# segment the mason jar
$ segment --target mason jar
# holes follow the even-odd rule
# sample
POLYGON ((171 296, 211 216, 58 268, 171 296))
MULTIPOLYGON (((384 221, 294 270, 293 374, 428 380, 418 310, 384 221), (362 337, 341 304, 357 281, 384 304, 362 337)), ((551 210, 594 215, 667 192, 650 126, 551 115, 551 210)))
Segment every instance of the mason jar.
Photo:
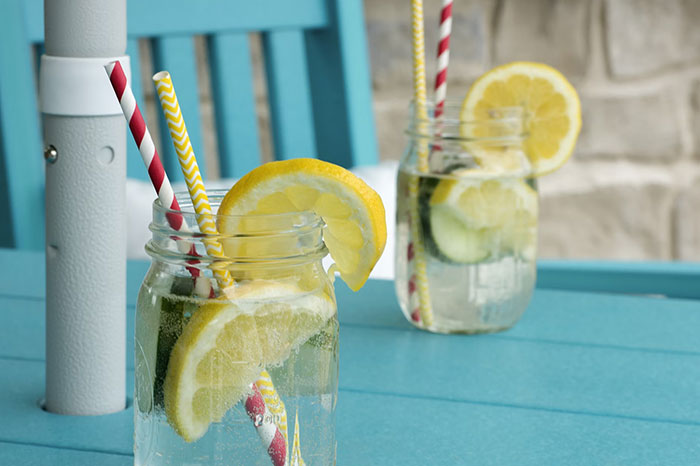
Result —
POLYGON ((447 102, 442 115, 435 119, 433 105, 429 103, 426 112, 412 112, 407 131, 408 145, 400 164, 397 183, 396 290, 402 311, 407 319, 419 328, 442 333, 471 333, 494 332, 509 328, 518 321, 528 304, 535 284, 538 204, 538 195, 530 164, 524 150, 527 139, 522 108, 495 108, 484 121, 469 121, 463 117, 461 105, 447 102), (421 113, 429 115, 419 119, 421 113))
MULTIPOLYGON (((145 248, 153 261, 139 291, 135 322, 134 456, 136 465, 268 465, 299 464, 336 464, 335 417, 338 376, 338 324, 333 286, 320 261, 328 254, 322 239, 323 222, 313 213, 301 212, 277 215, 235 216, 215 216, 217 224, 234 225, 234 234, 205 235, 196 231, 196 216, 187 195, 177 195, 183 214, 153 203, 152 236, 145 248), (228 271, 235 284, 224 288, 214 279, 213 270, 228 271), (225 253, 221 258, 207 255, 206 242, 220 242, 225 253), (175 231, 168 222, 180 215, 192 231, 175 231)), ((212 191, 209 198, 215 213, 225 193, 212 191)))

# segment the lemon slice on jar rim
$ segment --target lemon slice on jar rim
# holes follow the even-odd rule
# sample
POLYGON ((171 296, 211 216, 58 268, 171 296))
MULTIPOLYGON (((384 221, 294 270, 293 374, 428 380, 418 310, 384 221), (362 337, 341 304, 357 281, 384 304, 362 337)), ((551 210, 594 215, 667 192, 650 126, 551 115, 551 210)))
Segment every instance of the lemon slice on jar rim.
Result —
MULTIPOLYGON (((524 126, 523 131, 524 137, 523 148, 532 166, 532 176, 540 176, 553 172, 562 166, 572 154, 581 128, 581 107, 579 97, 575 89, 559 71, 545 64, 530 62, 514 62, 493 68, 476 80, 470 88, 462 105, 460 117, 462 121, 488 121, 498 109, 511 108, 522 108, 524 126)), ((464 124, 462 136, 466 138, 480 138, 493 136, 487 126, 473 128, 464 124)), ((494 152, 490 151, 492 157, 499 157, 494 152)), ((481 159, 476 153, 477 162, 481 159)))
MULTIPOLYGON (((386 223, 384 206, 378 194, 359 178, 347 170, 334 164, 311 158, 299 158, 263 164, 242 177, 225 196, 218 211, 218 229, 221 234, 233 234, 240 231, 235 215, 281 214, 293 212, 312 211, 325 222, 323 240, 342 278, 354 292, 362 287, 382 253, 386 242, 386 223)), ((223 244, 227 255, 235 256, 235 250, 230 255, 223 244)))

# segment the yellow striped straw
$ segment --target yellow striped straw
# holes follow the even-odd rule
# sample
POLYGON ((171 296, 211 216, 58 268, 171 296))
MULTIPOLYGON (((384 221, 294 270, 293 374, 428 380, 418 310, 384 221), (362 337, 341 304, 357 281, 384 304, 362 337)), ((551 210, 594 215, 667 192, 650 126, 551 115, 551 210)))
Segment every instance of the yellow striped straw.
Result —
MULTIPOLYGON (((218 235, 211 208, 194 153, 170 75, 167 71, 161 71, 153 76, 161 106, 169 129, 169 133, 177 154, 179 161, 197 217, 197 221, 201 232, 207 235, 218 235)), ((286 410, 284 405, 276 391, 268 372, 263 369, 256 383, 262 391, 264 385, 268 395, 263 394, 263 398, 271 412, 279 415, 280 422, 278 426, 283 435, 288 447, 286 410)), ((222 290, 234 285, 234 281, 227 269, 214 269, 213 273, 219 285, 222 290)), ((203 240, 208 254, 214 257, 225 258, 222 245, 216 240, 203 240)))
POLYGON ((264 370, 256 381, 255 383, 259 390, 267 407, 274 416, 277 426, 282 433, 285 439, 286 448, 285 451, 289 452, 288 441, 288 434, 287 415, 284 403, 283 403, 275 389, 274 385, 268 372, 264 370))
MULTIPOLYGON (((417 167, 419 172, 424 173, 428 172, 428 145, 422 136, 428 117, 426 99, 426 77, 423 8, 422 0, 412 0, 412 29, 413 63, 414 108, 417 134, 419 134, 418 143, 418 156, 417 167)), ((417 282, 417 290, 419 297, 419 307, 422 324, 426 327, 431 327, 433 323, 433 316, 429 291, 425 258, 425 253, 421 236, 419 208, 418 201, 419 181, 417 177, 410 177, 409 190, 412 212, 410 218, 412 239, 414 247, 414 266, 417 282)))
MULTIPOLYGON (((424 21, 422 0, 412 0, 412 17, 413 73, 414 101, 417 122, 423 126, 427 119, 426 90, 425 44, 424 43, 424 21)), ((428 146, 424 145, 423 150, 419 151, 419 170, 422 172, 428 172, 428 146)))
MULTIPOLYGON (((218 234, 205 188, 201 176, 196 159, 174 89, 170 75, 167 71, 162 71, 153 76, 157 88, 157 92, 168 127, 170 136, 177 154, 178 158, 197 217, 197 222, 201 232, 207 235, 214 235, 218 234)), ((223 289, 233 286, 234 282, 228 270, 214 268, 213 273, 219 285, 223 289)), ((223 248, 220 242, 212 239, 203 240, 207 253, 213 257, 224 258, 223 248)))
POLYGON ((294 432, 293 447, 291 455, 290 466, 305 466, 305 462, 303 460, 301 456, 300 449, 299 430, 298 413, 298 408, 295 417, 295 425, 294 432))

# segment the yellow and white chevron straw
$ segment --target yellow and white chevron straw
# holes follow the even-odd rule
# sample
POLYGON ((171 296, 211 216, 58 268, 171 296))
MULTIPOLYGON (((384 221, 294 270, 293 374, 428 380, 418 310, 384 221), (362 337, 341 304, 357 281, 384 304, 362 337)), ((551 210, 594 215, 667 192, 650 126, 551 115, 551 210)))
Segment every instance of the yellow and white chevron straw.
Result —
POLYGON ((293 446, 291 454, 290 466, 305 466, 305 462, 303 460, 301 456, 300 448, 299 433, 298 410, 297 411, 295 417, 294 437, 293 442, 293 446))
MULTIPOLYGON (((428 119, 426 99, 426 75, 423 7, 422 0, 411 0, 412 12, 413 77, 416 131, 418 135, 418 154, 417 167, 419 172, 424 173, 428 172, 428 157, 429 151, 427 143, 422 135, 425 131, 425 125, 428 119)), ((422 326, 431 327, 433 323, 433 316, 427 277, 425 254, 420 228, 420 220, 418 200, 419 188, 419 181, 417 177, 411 177, 409 184, 410 204, 412 211, 410 216, 412 241, 414 246, 414 265, 422 326)))
MULTIPOLYGON (((423 7, 422 0, 412 0, 412 34, 413 56, 413 76, 414 98, 415 109, 417 122, 424 125, 427 119, 426 94, 426 74, 425 59, 424 26, 423 7)), ((419 170, 422 172, 428 172, 428 149, 426 144, 425 149, 419 153, 419 170)))
MULTIPOLYGON (((167 71, 161 71, 153 76, 160 102, 187 186, 194 207, 201 232, 208 235, 218 235, 211 208, 185 124, 170 75, 167 71)), ((268 408, 280 421, 277 426, 285 437, 285 443, 288 447, 287 419, 285 406, 275 389, 268 372, 263 369, 256 383, 268 408)), ((234 285, 234 281, 227 269, 214 269, 213 272, 222 290, 234 285)), ((215 240, 203 241, 208 254, 215 257, 225 257, 220 243, 215 240)))
POLYGON ((268 409, 274 416, 277 426, 284 436, 286 448, 285 451, 289 452, 288 445, 288 434, 287 415, 285 407, 283 403, 275 389, 269 373, 264 369, 255 383, 259 390, 268 409))
MULTIPOLYGON (((153 76, 161 106, 169 129, 169 133, 178 157, 179 161, 197 217, 197 221, 201 232, 207 235, 218 235, 209 202, 196 159, 174 89, 170 75, 167 71, 162 71, 153 76)), ((234 282, 228 270, 214 268, 213 273, 219 285, 223 289, 233 286, 234 282)), ((207 253, 213 257, 224 258, 223 248, 220 242, 210 239, 203 240, 207 253)))

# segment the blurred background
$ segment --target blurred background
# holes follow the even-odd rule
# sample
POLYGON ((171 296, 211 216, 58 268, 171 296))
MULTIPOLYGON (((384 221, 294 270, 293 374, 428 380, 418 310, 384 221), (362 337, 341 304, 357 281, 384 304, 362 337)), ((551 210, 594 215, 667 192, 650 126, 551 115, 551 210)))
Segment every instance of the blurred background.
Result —
MULTIPOLYGON (((447 95, 461 101, 474 78, 496 65, 516 60, 542 61, 560 70, 575 85, 582 99, 583 125, 576 152, 561 170, 541 179, 540 256, 633 259, 669 259, 700 260, 700 62, 700 1, 690 0, 454 0, 447 95)), ((381 157, 387 159, 400 157, 404 141, 401 131, 405 123, 407 99, 411 96, 410 27, 407 0, 365 0, 374 92, 374 103, 381 157)), ((435 67, 440 0, 425 0, 428 71, 435 67)))
MULTIPOLYGON (((493 66, 515 60, 541 61, 559 69, 575 85, 582 99, 583 125, 576 152, 560 171, 541 179, 540 257, 685 260, 700 260, 700 70, 700 0, 454 0, 448 97, 462 101, 472 80, 493 66)), ((382 161, 399 160, 407 142, 403 133, 407 117, 407 105, 411 95, 410 0, 364 0, 379 151, 382 161)), ((270 154, 266 99, 259 41, 253 36, 254 66, 263 153, 270 154)), ((434 76, 440 0, 425 0, 425 11, 429 88, 434 76)), ((143 62, 144 89, 151 93, 147 99, 147 120, 156 124, 156 109, 148 64, 143 62)), ((210 89, 201 88, 203 128, 213 128, 210 89)), ((216 172, 214 135, 205 133, 205 149, 211 174, 216 172)), ((206 60, 202 41, 198 44, 200 60, 206 60)), ((142 57, 148 58, 148 43, 142 43, 142 57)), ((198 82, 208 84, 208 76, 202 74, 198 82)), ((206 73, 207 66, 200 66, 200 73, 206 73)))

